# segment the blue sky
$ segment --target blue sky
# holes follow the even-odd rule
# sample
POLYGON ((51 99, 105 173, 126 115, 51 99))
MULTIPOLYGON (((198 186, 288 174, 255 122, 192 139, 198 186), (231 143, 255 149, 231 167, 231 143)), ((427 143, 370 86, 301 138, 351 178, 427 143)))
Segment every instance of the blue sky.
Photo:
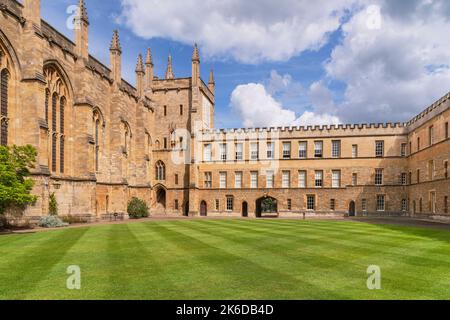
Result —
MULTIPOLYGON (((449 44, 443 43, 439 29, 450 26, 447 14, 438 15, 443 6, 435 8, 425 0, 413 0, 403 8, 377 0, 375 9, 363 0, 337 0, 330 4, 321 0, 312 3, 308 1, 281 0, 275 7, 270 1, 262 0, 256 8, 244 0, 230 0, 233 5, 228 6, 213 0, 202 6, 203 13, 197 10, 204 1, 192 0, 120 0, 98 1, 86 0, 90 22, 90 53, 109 66, 109 46, 113 30, 118 28, 123 52, 123 77, 134 85, 136 59, 139 53, 145 54, 147 46, 152 49, 157 76, 163 77, 169 53, 173 56, 175 76, 190 77, 192 48, 194 41, 199 43, 202 62, 201 68, 202 78, 207 81, 210 68, 214 68, 216 83, 216 127, 227 127, 397 121, 407 120, 450 89, 450 56, 449 44), (410 15, 397 16, 399 11, 409 10, 410 15), (374 16, 381 19, 375 22, 375 28, 370 27, 374 16), (432 54, 423 48, 434 48, 432 54)), ((68 37, 73 39, 73 32, 65 25, 71 14, 66 13, 68 6, 78 4, 76 0, 42 0, 42 17, 68 37)), ((445 0, 434 2, 445 6, 445 0)))

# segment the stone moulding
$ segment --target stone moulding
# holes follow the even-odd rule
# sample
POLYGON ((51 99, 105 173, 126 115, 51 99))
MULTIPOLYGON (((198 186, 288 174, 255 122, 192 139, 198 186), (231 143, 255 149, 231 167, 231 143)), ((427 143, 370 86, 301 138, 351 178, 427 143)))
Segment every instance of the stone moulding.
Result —
POLYGON ((49 128, 47 121, 44 119, 40 118, 39 120, 38 118, 38 123, 39 127, 43 129, 48 130, 49 128))

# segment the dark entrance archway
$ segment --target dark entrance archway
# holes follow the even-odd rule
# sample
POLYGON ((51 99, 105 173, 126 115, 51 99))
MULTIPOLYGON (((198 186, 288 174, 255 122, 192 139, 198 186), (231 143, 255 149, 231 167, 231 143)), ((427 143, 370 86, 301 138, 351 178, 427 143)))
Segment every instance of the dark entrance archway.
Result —
POLYGON ((248 217, 248 203, 244 201, 242 204, 242 217, 248 217))
POLYGON ((200 216, 206 217, 207 215, 207 205, 205 201, 202 201, 200 205, 200 216))
POLYGON ((349 205, 349 216, 351 217, 355 217, 356 215, 356 205, 354 201, 351 201, 349 205))
POLYGON ((259 198, 256 202, 256 217, 261 218, 259 217, 268 216, 278 216, 278 210, 277 201, 275 198, 266 196, 266 197, 259 198))
POLYGON ((186 202, 184 208, 184 216, 188 217, 189 215, 189 202, 186 202))
POLYGON ((162 206, 165 210, 166 206, 166 190, 164 188, 160 188, 158 191, 157 189, 156 198, 158 206, 162 206))

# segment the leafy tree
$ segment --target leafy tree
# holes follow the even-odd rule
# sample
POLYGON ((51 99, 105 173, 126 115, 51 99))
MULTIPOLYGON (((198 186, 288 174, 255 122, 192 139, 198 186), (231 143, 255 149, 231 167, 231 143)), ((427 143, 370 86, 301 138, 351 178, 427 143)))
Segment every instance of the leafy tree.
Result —
POLYGON ((8 207, 17 207, 24 208, 28 205, 36 201, 37 197, 31 194, 34 183, 31 179, 26 178, 30 176, 30 169, 34 168, 37 154, 36 149, 32 146, 29 145, 25 146, 14 146, 10 147, 0 146, 0 214, 3 214, 8 207))
POLYGON ((58 205, 57 200, 54 193, 50 195, 49 202, 49 215, 52 216, 57 216, 58 214, 58 205))
POLYGON ((267 198, 262 201, 261 208, 263 213, 276 213, 277 211, 277 201, 271 198, 267 198))

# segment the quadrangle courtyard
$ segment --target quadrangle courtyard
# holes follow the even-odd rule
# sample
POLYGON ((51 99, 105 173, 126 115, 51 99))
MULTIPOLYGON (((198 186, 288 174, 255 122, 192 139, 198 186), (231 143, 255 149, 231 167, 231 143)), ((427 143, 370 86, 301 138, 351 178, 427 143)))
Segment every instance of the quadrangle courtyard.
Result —
POLYGON ((368 221, 284 220, 242 220, 187 219, 183 220, 161 220, 71 228, 32 233, 0 235, 0 299, 236 299, 448 299, 450 295, 450 231, 445 227, 414 226, 368 221), (381 273, 381 290, 367 289, 367 268, 372 265, 379 266, 381 273), (81 290, 68 290, 67 283, 69 266, 80 267, 81 290))

